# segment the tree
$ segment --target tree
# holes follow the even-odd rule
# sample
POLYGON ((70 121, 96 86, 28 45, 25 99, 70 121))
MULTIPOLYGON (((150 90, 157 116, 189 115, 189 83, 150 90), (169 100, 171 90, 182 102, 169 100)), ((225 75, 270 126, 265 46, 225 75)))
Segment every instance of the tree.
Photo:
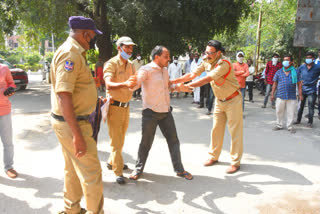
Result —
POLYGON ((53 32, 56 38, 66 37, 67 28, 66 24, 69 16, 74 15, 82 15, 90 17, 95 21, 97 26, 104 34, 98 37, 97 44, 100 55, 104 60, 109 59, 112 55, 112 41, 119 36, 126 35, 132 37, 139 45, 139 49, 144 55, 148 54, 155 45, 162 44, 166 46, 171 50, 172 54, 178 54, 185 53, 190 45, 196 48, 203 49, 208 40, 218 33, 224 32, 229 33, 236 30, 241 17, 246 17, 250 10, 249 5, 255 0, 163 0, 161 1, 155 0, 52 0, 48 1, 36 0, 5 0, 1 4, 2 11, 12 15, 10 20, 6 20, 4 15, 0 15, 1 25, 6 26, 6 33, 11 32, 18 23, 24 27, 27 37, 39 44, 40 37, 53 32))

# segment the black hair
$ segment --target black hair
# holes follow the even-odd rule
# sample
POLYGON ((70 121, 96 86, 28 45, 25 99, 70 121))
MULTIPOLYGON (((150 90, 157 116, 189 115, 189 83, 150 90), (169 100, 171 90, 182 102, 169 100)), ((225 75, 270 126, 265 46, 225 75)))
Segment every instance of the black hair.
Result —
POLYGON ((225 52, 225 48, 223 48, 221 42, 216 40, 210 40, 207 44, 207 46, 211 46, 215 48, 217 50, 215 51, 220 51, 224 53, 225 52))
POLYGON ((313 56, 311 57, 315 58, 315 56, 314 52, 310 51, 309 51, 304 55, 307 56, 313 56))
POLYGON ((166 47, 159 45, 158 45, 151 51, 151 56, 153 61, 154 60, 156 55, 159 56, 161 56, 164 48, 168 49, 166 47))
POLYGON ((289 54, 285 54, 283 57, 283 58, 288 57, 289 57, 291 62, 293 62, 293 56, 289 54))

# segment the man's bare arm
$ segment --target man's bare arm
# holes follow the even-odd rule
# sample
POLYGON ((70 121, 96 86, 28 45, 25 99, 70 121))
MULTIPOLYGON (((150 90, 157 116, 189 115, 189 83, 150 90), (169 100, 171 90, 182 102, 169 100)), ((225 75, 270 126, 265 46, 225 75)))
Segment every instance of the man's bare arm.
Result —
POLYGON ((204 85, 212 81, 213 79, 209 76, 205 76, 207 77, 204 77, 196 81, 186 84, 186 86, 191 87, 199 87, 204 85))
POLYGON ((105 80, 106 89, 110 90, 111 89, 117 89, 126 87, 129 88, 133 88, 136 84, 136 82, 137 80, 135 75, 132 75, 127 81, 123 82, 114 82, 112 81, 112 77, 106 77, 105 80))
POLYGON ((195 77, 196 79, 196 74, 195 74, 191 72, 191 73, 186 74, 176 79, 171 81, 172 84, 182 83, 187 82, 194 79, 195 77))

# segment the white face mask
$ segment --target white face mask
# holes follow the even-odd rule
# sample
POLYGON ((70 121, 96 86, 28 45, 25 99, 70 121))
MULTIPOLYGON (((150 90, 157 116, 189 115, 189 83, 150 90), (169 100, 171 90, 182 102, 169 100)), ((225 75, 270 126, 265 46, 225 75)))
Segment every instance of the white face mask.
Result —
POLYGON ((141 56, 137 56, 137 59, 140 60, 141 60, 141 56))
POLYGON ((275 65, 277 64, 278 60, 278 58, 273 57, 272 60, 272 64, 275 65))
POLYGON ((178 60, 173 60, 173 63, 177 64, 178 62, 178 60))
POLYGON ((240 63, 243 63, 244 57, 237 57, 237 61, 240 63))

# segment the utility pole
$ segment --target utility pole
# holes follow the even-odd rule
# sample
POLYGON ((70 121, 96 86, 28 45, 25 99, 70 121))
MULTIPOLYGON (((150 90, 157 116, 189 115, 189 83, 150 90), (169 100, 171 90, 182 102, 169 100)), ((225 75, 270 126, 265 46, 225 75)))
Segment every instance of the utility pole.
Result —
POLYGON ((259 72, 258 71, 259 61, 260 48, 261 32, 262 13, 262 2, 261 4, 259 14, 258 26, 257 31, 256 39, 255 56, 254 64, 255 66, 255 73, 259 72))

